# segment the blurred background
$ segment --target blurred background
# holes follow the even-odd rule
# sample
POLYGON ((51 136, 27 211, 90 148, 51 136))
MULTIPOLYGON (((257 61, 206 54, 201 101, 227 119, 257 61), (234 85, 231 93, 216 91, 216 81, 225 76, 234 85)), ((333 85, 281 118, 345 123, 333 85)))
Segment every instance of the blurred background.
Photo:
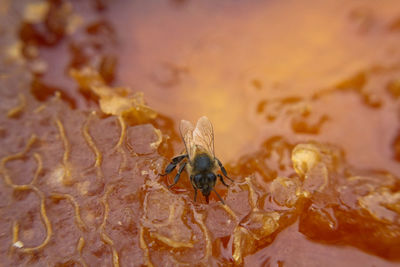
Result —
POLYGON ((39 53, 49 67, 39 80, 48 85, 56 85, 73 99, 80 108, 86 105, 77 94, 76 86, 68 75, 68 68, 83 65, 85 60, 115 68, 112 77, 113 84, 127 86, 134 91, 143 91, 148 105, 178 123, 183 119, 195 121, 202 115, 208 116, 214 124, 217 154, 225 161, 236 161, 242 155, 255 151, 264 140, 272 136, 284 136, 296 141, 313 139, 336 144, 344 149, 350 162, 359 167, 384 168, 400 175, 398 164, 394 159, 397 152, 393 150, 399 127, 397 102, 399 81, 400 37, 400 18, 397 1, 276 1, 199 1, 182 0, 178 1, 106 1, 100 12, 93 12, 94 3, 74 3, 73 8, 78 26, 71 36, 62 39, 54 46, 41 48, 39 53))

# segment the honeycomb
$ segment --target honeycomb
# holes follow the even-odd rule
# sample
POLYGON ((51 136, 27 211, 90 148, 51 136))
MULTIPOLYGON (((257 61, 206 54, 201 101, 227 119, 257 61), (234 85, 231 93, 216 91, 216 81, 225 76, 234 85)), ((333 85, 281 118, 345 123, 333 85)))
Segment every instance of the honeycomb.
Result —
MULTIPOLYGON (((227 188, 219 184, 216 189, 225 201, 225 205, 213 194, 209 205, 199 197, 197 202, 193 201, 194 193, 186 173, 174 189, 168 189, 172 177, 160 176, 171 158, 183 149, 176 125, 178 121, 162 112, 158 106, 148 104, 146 91, 124 85, 118 77, 117 36, 117 32, 112 23, 100 15, 116 6, 125 7, 126 3, 101 1, 2 1, 0 6, 0 30, 0 181, 0 246, 1 266, 276 266, 364 265, 396 266, 400 260, 400 190, 399 175, 400 135, 391 123, 396 120, 398 108, 400 66, 390 60, 381 66, 369 66, 342 79, 305 97, 298 97, 290 91, 284 97, 254 98, 255 113, 267 124, 284 129, 285 134, 268 133, 255 148, 226 163, 229 174, 236 181, 227 188), (331 123, 342 122, 354 113, 333 107, 333 103, 349 105, 368 122, 358 122, 356 116, 350 121, 367 135, 367 123, 378 127, 378 133, 360 148, 351 136, 354 132, 344 129, 335 130, 331 123), (390 145, 383 144, 388 132, 394 132, 390 145), (366 148, 370 145, 378 148, 373 154, 366 148), (67 56, 56 49, 67 49, 67 56), (59 65, 66 67, 59 76, 59 65)), ((155 79, 162 88, 171 88, 189 80, 190 68, 167 65, 168 72, 158 70, 155 79)), ((355 25, 354 35, 376 30, 373 25, 379 16, 368 9, 356 9, 348 15, 355 25)), ((399 34, 399 19, 388 22, 384 31, 399 34)), ((166 13, 192 3, 188 1, 170 1, 166 13)), ((252 78, 251 85, 256 92, 263 90, 264 82, 252 78)), ((230 127, 222 118, 215 123, 214 129, 230 127)), ((211 95, 209 102, 223 102, 220 95, 211 95)), ((247 136, 247 128, 234 130, 247 136)), ((389 46, 398 39, 383 42, 389 46)))

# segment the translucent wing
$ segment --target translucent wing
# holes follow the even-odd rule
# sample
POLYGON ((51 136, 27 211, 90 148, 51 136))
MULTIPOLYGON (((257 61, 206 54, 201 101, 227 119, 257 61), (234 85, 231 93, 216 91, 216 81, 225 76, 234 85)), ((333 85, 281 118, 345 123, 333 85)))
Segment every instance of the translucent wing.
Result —
POLYGON ((180 130, 181 136, 183 140, 186 150, 190 160, 192 160, 194 156, 195 152, 195 146, 193 140, 193 133, 195 129, 193 125, 189 121, 183 120, 182 120, 180 124, 180 130))
POLYGON ((196 127, 193 132, 193 142, 195 145, 200 147, 205 150, 211 155, 215 158, 214 149, 214 138, 213 127, 209 119, 205 116, 202 116, 198 121, 196 127))

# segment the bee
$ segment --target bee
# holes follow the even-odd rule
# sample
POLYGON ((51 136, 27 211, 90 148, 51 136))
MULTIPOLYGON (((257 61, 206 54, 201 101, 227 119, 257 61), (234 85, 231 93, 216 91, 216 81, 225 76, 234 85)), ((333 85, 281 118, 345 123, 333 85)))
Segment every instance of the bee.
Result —
POLYGON ((196 127, 195 127, 188 121, 182 119, 180 126, 180 134, 185 146, 186 153, 175 157, 171 161, 167 166, 163 175, 166 175, 172 172, 179 163, 179 167, 173 183, 168 187, 170 188, 177 184, 181 174, 185 169, 190 178, 190 181, 195 191, 194 200, 196 203, 197 193, 199 189, 205 198, 208 204, 211 191, 215 192, 221 202, 225 204, 220 195, 215 191, 214 187, 218 176, 223 185, 228 186, 225 182, 223 176, 233 182, 233 181, 227 174, 226 170, 220 161, 215 155, 214 150, 214 136, 213 127, 209 119, 205 115, 198 120, 196 127), (216 173, 219 167, 223 175, 216 173))

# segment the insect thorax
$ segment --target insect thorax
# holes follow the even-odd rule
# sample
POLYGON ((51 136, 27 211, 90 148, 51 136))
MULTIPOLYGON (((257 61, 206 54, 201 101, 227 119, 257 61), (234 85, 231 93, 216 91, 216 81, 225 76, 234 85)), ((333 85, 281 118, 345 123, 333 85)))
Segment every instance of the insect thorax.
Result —
POLYGON ((214 165, 214 161, 210 155, 206 153, 200 153, 195 156, 192 163, 193 165, 193 173, 200 173, 209 172, 213 172, 215 164, 214 165))

